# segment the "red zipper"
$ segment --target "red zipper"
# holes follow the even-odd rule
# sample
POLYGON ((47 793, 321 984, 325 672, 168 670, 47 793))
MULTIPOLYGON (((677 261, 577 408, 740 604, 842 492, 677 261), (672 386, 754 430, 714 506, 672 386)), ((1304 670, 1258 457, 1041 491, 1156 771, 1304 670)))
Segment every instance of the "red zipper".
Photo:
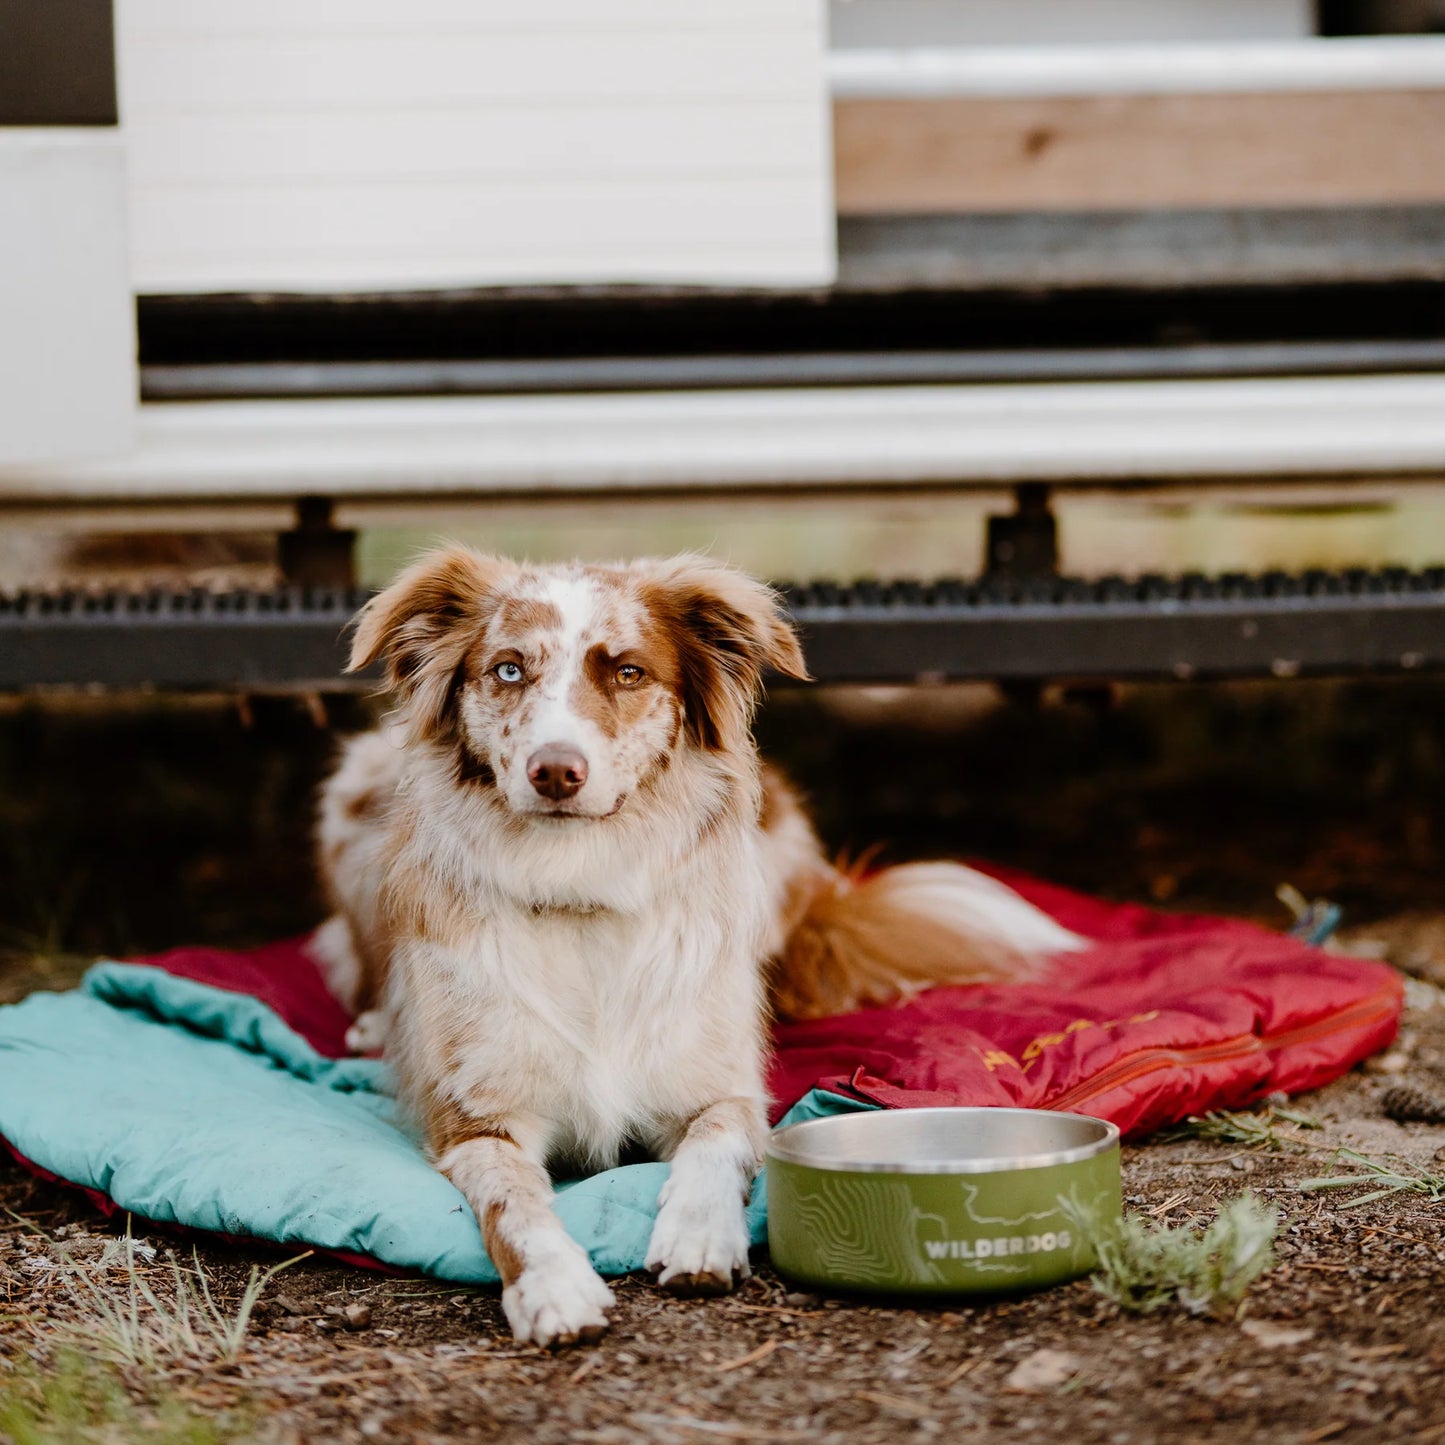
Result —
POLYGON ((1042 1105, 1064 1113, 1117 1087, 1154 1072, 1178 1065, 1216 1062, 1307 1042, 1385 1017, 1396 1010, 1401 988, 1393 985, 1386 990, 1324 1019, 1271 1035, 1248 1034, 1216 1044, 1177 1049, 1157 1048, 1144 1050, 1115 1062, 1098 1074, 1042 1105))

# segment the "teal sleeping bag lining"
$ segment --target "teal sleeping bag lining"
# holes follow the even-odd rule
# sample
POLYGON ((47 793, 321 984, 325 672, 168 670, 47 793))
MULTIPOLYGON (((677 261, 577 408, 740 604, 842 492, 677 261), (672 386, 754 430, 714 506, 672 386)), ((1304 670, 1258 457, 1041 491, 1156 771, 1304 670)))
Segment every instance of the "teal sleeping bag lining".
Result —
MULTIPOLYGON (((386 1065, 377 1059, 327 1059, 257 998, 182 978, 154 966, 105 962, 92 967, 74 993, 39 993, 0 1011, 0 1133, 23 1158, 68 1182, 101 1191, 121 1209, 159 1223, 370 1257, 385 1265, 462 1283, 497 1282, 471 1211, 461 1194, 428 1163, 414 1134, 403 1127, 386 1065)), ((558 1184, 556 1211, 601 1274, 618 1275, 642 1268, 667 1165, 645 1162, 558 1184)), ((868 1107, 815 1088, 787 1113, 783 1123, 868 1107)), ((749 1210, 752 1241, 766 1241, 765 1192, 760 1179, 749 1210)))

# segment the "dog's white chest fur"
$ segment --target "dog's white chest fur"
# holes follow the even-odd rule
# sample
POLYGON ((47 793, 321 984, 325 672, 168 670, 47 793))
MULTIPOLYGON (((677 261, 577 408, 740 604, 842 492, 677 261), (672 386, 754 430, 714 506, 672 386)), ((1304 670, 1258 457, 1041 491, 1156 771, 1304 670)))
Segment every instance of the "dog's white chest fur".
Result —
POLYGON ((462 1101, 485 1097, 536 1122, 541 1152, 562 1166, 610 1166, 630 1141, 655 1150, 674 1127, 719 1095, 757 1095, 761 1040, 737 1022, 758 1016, 757 958, 764 924, 757 850, 742 836, 730 840, 734 864, 725 881, 705 867, 685 865, 655 888, 645 907, 634 911, 602 906, 518 902, 487 890, 474 901, 475 924, 443 950, 403 951, 393 978, 392 1014, 399 1032, 407 1032, 407 1014, 419 991, 436 996, 448 1015, 445 1055, 424 1054, 444 1068, 428 1086, 443 1097, 462 1101), (727 1065, 719 1077, 719 1034, 726 1034, 727 1065))

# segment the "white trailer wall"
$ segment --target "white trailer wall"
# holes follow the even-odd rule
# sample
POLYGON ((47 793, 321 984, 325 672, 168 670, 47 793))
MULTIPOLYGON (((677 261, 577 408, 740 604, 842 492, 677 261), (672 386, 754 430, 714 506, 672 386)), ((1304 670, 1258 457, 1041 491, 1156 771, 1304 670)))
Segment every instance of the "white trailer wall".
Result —
POLYGON ((123 451, 132 441, 136 398, 135 332, 125 246, 124 159, 120 139, 112 127, 0 127, 0 465, 99 456, 123 451))
POLYGON ((240 0, 117 0, 121 117, 129 155, 133 279, 140 293, 274 289, 335 291, 542 283, 812 284, 830 281, 835 263, 823 0, 240 0))

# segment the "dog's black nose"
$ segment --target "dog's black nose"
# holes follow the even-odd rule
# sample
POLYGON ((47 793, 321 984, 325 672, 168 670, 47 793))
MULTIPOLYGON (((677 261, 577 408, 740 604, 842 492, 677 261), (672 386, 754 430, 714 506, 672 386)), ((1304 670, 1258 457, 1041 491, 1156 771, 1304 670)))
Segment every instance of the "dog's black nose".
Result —
POLYGON ((537 750, 528 760, 527 774, 535 790, 544 797, 556 801, 574 796, 582 787, 588 778, 588 765, 584 756, 574 748, 564 745, 548 744, 537 750))

